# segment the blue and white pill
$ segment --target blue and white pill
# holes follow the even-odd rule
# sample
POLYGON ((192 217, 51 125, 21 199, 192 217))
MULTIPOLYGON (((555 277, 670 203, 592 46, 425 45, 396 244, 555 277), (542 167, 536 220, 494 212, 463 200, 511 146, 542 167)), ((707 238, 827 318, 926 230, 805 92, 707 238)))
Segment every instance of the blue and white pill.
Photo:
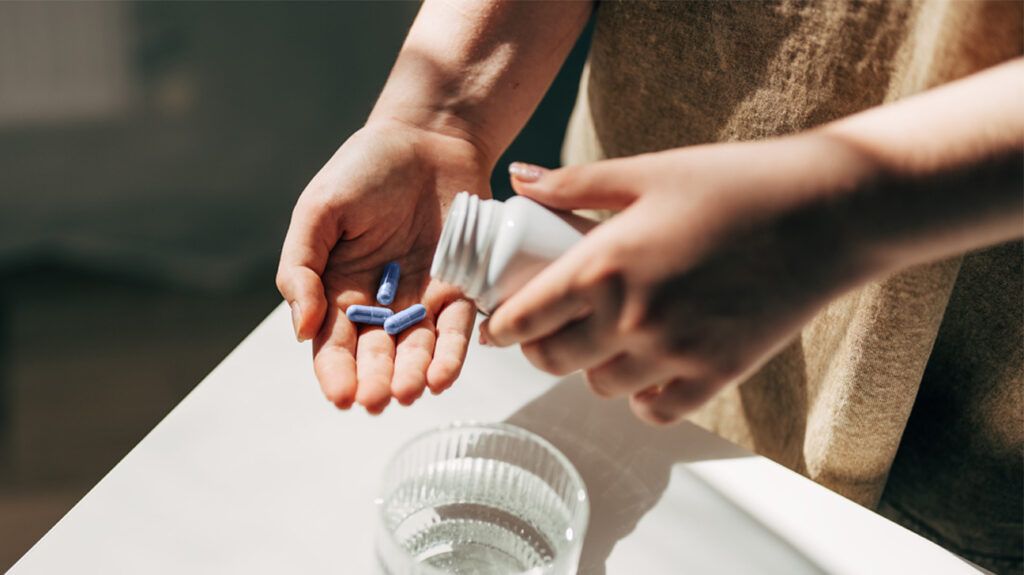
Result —
POLYGON ((422 321, 426 316, 426 308, 421 304, 416 304, 389 317, 383 324, 385 332, 391 335, 396 335, 408 328, 422 321))
POLYGON ((388 308, 372 306, 358 305, 350 305, 346 311, 346 315, 351 322, 358 323, 376 325, 384 325, 387 319, 393 316, 394 312, 388 308))
POLYGON ((397 291, 400 274, 400 268, 398 262, 392 261, 385 268, 379 286, 376 297, 377 302, 383 305, 390 305, 393 301, 397 291))

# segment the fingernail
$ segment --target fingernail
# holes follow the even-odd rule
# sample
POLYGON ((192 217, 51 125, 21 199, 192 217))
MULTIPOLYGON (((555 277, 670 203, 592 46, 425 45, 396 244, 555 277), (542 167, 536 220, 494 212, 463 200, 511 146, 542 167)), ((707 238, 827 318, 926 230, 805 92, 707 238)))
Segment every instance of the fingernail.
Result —
POLYGON ((478 340, 480 345, 488 347, 492 347, 491 343, 490 343, 485 334, 482 330, 479 334, 479 336, 478 340))
POLYGON ((297 341, 301 343, 303 340, 300 335, 299 330, 300 330, 301 310, 298 302, 292 301, 294 302, 289 302, 292 317, 293 327, 297 341))
POLYGON ((509 165, 509 174, 514 178, 525 183, 532 183, 536 182, 545 174, 547 170, 539 166, 520 162, 514 162, 509 165))

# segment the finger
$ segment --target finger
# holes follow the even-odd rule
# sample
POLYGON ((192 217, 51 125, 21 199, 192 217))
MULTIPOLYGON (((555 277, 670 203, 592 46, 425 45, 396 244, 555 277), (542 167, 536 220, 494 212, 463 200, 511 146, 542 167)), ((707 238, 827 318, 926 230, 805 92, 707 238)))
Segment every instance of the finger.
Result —
POLYGON ((608 326, 600 321, 596 312, 583 319, 571 322, 553 335, 523 344, 522 351, 535 367, 555 375, 565 375, 579 369, 585 369, 606 361, 620 351, 613 338, 608 326))
POLYGON ((617 281, 603 281, 589 291, 591 312, 585 317, 573 320, 551 335, 525 343, 522 347, 524 353, 531 362, 540 369, 556 375, 565 375, 579 369, 586 369, 606 361, 622 350, 623 340, 616 336, 616 326, 622 299, 622 287, 617 281))
POLYGON ((392 377, 390 389, 392 394, 401 404, 408 405, 421 396, 426 385, 426 374, 434 352, 436 336, 433 321, 428 317, 419 324, 401 333, 398 338, 394 366, 394 373, 392 377))
POLYGON ((535 340, 553 333, 571 321, 585 316, 592 311, 591 295, 584 292, 591 287, 588 281, 582 279, 581 273, 595 260, 591 254, 600 247, 600 242, 595 246, 586 238, 561 257, 544 269, 521 289, 498 307, 481 327, 485 337, 490 344, 500 347, 535 340))
MULTIPOLYGON (((508 301, 497 309, 490 317, 481 324, 481 336, 492 346, 503 347, 540 338, 551 334, 575 319, 586 316, 591 310, 591 306, 581 294, 572 290, 571 286, 566 284, 560 287, 561 291, 557 294, 552 293, 543 301, 514 301, 513 305, 506 307, 508 301)), ((524 299, 515 297, 510 301, 524 299)))
POLYGON ((622 261, 636 251, 629 238, 641 217, 630 209, 597 227, 560 257, 545 268, 522 288, 498 307, 483 326, 485 337, 492 345, 504 346, 538 339, 553 333, 571 321, 581 318, 599 307, 598 302, 610 294, 621 299, 623 288, 620 270, 622 261))
POLYGON ((408 405, 421 396, 426 385, 426 372, 434 352, 436 337, 435 327, 431 310, 436 309, 433 304, 429 280, 425 275, 414 273, 406 276, 398 287, 393 306, 395 310, 406 309, 411 302, 421 301, 428 309, 427 316, 419 323, 398 334, 393 369, 390 384, 390 392, 402 405, 408 405))
POLYGON ((465 360, 476 313, 475 306, 467 300, 459 298, 441 309, 437 321, 437 337, 433 358, 427 371, 427 384, 433 393, 439 393, 452 385, 460 373, 465 360))
POLYGON ((637 393, 630 397, 630 406, 635 415, 643 421, 655 425, 666 425, 675 423, 710 399, 716 389, 712 386, 698 381, 675 379, 660 388, 653 387, 637 393))
POLYGON ((292 308, 293 326, 297 339, 301 341, 312 338, 319 330, 327 309, 327 303, 321 278, 330 252, 339 237, 337 223, 324 208, 310 209, 301 200, 294 211, 282 250, 276 281, 279 291, 292 308))
POLYGON ((390 385, 394 369, 395 351, 395 341, 380 326, 364 327, 358 337, 356 348, 356 362, 358 382, 356 401, 362 405, 371 413, 380 413, 389 403, 391 396, 390 385))
POLYGON ((587 370, 585 376, 592 390, 599 396, 609 398, 634 393, 665 381, 672 376, 672 368, 649 359, 640 357, 632 353, 622 353, 603 363, 587 370))
POLYGON ((622 158, 566 167, 551 170, 514 161, 509 167, 513 188, 520 194, 557 209, 607 209, 620 210, 631 204, 638 197, 637 160, 632 158, 622 158))
POLYGON ((314 370, 324 395, 336 406, 341 409, 347 409, 353 403, 356 394, 357 378, 355 355, 356 343, 356 328, 336 306, 332 306, 327 312, 322 328, 313 341, 314 370))

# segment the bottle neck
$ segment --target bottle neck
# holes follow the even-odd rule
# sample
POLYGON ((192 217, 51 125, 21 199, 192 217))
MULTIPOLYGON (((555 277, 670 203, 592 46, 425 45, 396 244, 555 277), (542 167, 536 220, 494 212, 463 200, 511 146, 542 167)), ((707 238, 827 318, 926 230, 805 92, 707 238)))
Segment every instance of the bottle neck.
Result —
POLYGON ((498 229, 503 205, 499 200, 483 200, 466 192, 461 192, 456 195, 448 212, 434 256, 430 273, 433 278, 455 286, 461 290, 465 296, 475 300, 487 291, 488 266, 498 229))

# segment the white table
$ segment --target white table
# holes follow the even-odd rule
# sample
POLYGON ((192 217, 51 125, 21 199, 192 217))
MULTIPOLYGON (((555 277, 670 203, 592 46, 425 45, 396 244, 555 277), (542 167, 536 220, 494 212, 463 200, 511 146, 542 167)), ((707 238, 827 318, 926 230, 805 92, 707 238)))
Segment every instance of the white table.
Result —
POLYGON ((423 430, 455 420, 510 421, 547 437, 568 455, 583 475, 592 499, 592 513, 580 573, 639 574, 680 573, 977 573, 976 569, 951 553, 764 458, 753 455, 690 424, 669 428, 650 428, 632 419, 624 402, 593 397, 577 375, 560 382, 531 368, 517 351, 474 347, 458 384, 440 397, 426 397, 407 409, 393 403, 380 418, 358 410, 340 413, 322 398, 310 367, 309 346, 294 343, 287 308, 280 306, 86 496, 10 570, 11 574, 272 573, 360 574, 373 572, 374 489, 384 463, 401 443, 423 430))

